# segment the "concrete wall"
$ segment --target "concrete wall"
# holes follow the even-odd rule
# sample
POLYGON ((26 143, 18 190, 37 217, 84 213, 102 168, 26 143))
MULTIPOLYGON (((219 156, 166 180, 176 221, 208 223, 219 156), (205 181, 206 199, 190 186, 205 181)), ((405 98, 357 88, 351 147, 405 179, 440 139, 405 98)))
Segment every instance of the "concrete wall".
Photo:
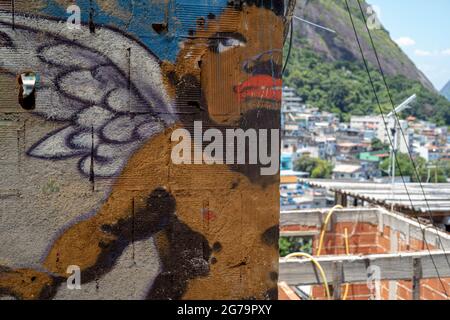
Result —
POLYGON ((248 1, 242 6, 236 1, 215 0, 79 1, 54 0, 46 1, 26 1, 16 0, 14 16, 4 0, 1 5, 0 20, 0 295, 22 299, 240 299, 245 298, 272 299, 277 297, 279 189, 278 174, 262 176, 260 165, 192 164, 174 165, 171 154, 178 141, 172 141, 172 132, 182 127, 192 134, 194 121, 202 121, 203 129, 215 128, 223 133, 228 128, 278 129, 281 92, 281 55, 283 27, 283 1, 248 1), (70 29, 66 22, 73 12, 67 13, 66 8, 75 3, 81 10, 82 29, 70 29), (37 76, 37 82, 31 95, 23 91, 21 75, 26 73, 37 76), (81 289, 70 290, 66 283, 74 283, 75 268, 81 271, 81 289))

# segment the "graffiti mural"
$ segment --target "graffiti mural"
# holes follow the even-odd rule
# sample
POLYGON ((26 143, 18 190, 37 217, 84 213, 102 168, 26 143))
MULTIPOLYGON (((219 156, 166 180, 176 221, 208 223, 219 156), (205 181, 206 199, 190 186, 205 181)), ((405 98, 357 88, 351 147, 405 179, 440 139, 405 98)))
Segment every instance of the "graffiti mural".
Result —
POLYGON ((276 235, 267 236, 279 222, 278 175, 261 175, 261 164, 175 164, 171 162, 172 132, 181 128, 193 133, 193 121, 201 121, 205 129, 214 128, 221 132, 231 129, 278 129, 281 97, 282 44, 285 23, 283 1, 174 0, 170 1, 38 1, 31 7, 19 6, 13 17, 11 10, 0 11, 0 98, 0 135, 8 129, 15 138, 0 144, 0 149, 18 157, 2 164, 0 191, 0 222, 0 295, 23 299, 276 299, 278 253, 276 235), (74 4, 80 8, 80 29, 67 27, 67 7, 74 4), (74 265, 81 271, 80 288, 67 285, 74 265))

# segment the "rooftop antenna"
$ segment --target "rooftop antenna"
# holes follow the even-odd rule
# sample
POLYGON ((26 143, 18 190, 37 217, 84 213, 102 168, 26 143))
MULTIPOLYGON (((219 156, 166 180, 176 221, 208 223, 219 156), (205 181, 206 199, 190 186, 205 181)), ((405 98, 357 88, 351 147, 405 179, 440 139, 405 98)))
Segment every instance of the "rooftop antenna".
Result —
MULTIPOLYGON (((400 120, 396 117, 399 113, 409 108, 410 108, 410 104, 416 100, 417 96, 418 95, 414 94, 407 99, 398 106, 391 112, 385 117, 388 119, 394 118, 394 125, 391 131, 393 138, 393 146, 391 146, 391 171, 390 169, 392 188, 391 186, 392 196, 392 201, 394 197, 395 181, 396 159, 397 154, 398 142, 397 125, 400 124, 400 120)), ((392 202, 391 210, 393 211, 394 202, 392 202)))

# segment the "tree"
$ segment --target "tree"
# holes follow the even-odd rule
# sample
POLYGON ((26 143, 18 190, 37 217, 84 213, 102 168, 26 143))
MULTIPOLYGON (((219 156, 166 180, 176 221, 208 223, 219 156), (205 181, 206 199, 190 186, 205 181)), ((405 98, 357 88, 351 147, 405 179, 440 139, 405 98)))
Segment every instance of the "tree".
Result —
POLYGON ((315 167, 316 166, 316 162, 315 159, 308 156, 304 157, 302 157, 298 159, 294 165, 294 169, 297 171, 301 171, 311 173, 315 167))
MULTIPOLYGON (((415 157, 412 161, 408 154, 401 153, 397 153, 396 166, 396 170, 395 175, 398 176, 411 177, 411 181, 416 182, 422 182, 426 182, 428 174, 427 164, 425 159, 420 157, 415 157)), ((391 164, 392 158, 390 157, 381 162, 380 169, 386 172, 388 172, 391 164)))
POLYGON ((448 178, 450 175, 450 162, 447 160, 441 160, 430 164, 429 174, 430 175, 426 177, 429 178, 429 182, 435 183, 446 183, 448 178))
POLYGON ((312 238, 308 237, 279 237, 279 256, 284 257, 291 253, 300 252, 304 252, 312 255, 312 238))
MULTIPOLYGON (((364 65, 359 61, 350 61, 325 59, 321 54, 311 48, 307 41, 303 41, 296 33, 290 60, 283 81, 288 86, 293 87, 306 104, 317 107, 323 111, 331 111, 337 114, 343 119, 348 120, 351 115, 381 114, 364 65)), ((419 81, 406 78, 402 75, 387 75, 386 78, 393 101, 399 103, 414 93, 417 94, 417 100, 408 112, 420 119, 430 121, 440 125, 450 125, 450 102, 444 97, 422 85, 419 81)), ((377 70, 370 66, 370 71, 383 113, 389 113, 392 109, 391 98, 386 92, 383 79, 377 70)))
POLYGON ((389 145, 388 144, 384 144, 382 141, 377 138, 375 138, 371 141, 372 151, 378 151, 385 150, 389 149, 389 145))
POLYGON ((331 178, 332 170, 333 168, 331 163, 327 161, 316 158, 311 157, 307 156, 302 158, 298 159, 294 166, 295 170, 309 173, 311 178, 320 179, 327 179, 331 178))
POLYGON ((447 178, 450 177, 450 161, 448 160, 442 160, 436 163, 438 170, 442 170, 443 175, 447 178))
POLYGON ((327 179, 331 178, 332 172, 332 166, 328 161, 320 160, 319 158, 317 165, 313 170, 311 173, 311 178, 320 179, 327 179))
POLYGON ((290 248, 291 244, 287 238, 285 237, 280 237, 279 242, 279 254, 282 258, 283 257, 287 256, 290 252, 290 248))

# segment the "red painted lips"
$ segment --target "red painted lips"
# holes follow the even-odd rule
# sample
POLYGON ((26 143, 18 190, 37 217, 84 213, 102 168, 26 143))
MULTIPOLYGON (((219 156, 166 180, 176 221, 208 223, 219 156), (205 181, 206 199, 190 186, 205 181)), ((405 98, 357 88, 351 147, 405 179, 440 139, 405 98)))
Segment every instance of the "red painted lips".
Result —
POLYGON ((249 98, 259 99, 270 100, 278 102, 282 100, 282 80, 274 78, 268 75, 258 75, 250 78, 234 88, 238 96, 239 101, 245 100, 249 98))

